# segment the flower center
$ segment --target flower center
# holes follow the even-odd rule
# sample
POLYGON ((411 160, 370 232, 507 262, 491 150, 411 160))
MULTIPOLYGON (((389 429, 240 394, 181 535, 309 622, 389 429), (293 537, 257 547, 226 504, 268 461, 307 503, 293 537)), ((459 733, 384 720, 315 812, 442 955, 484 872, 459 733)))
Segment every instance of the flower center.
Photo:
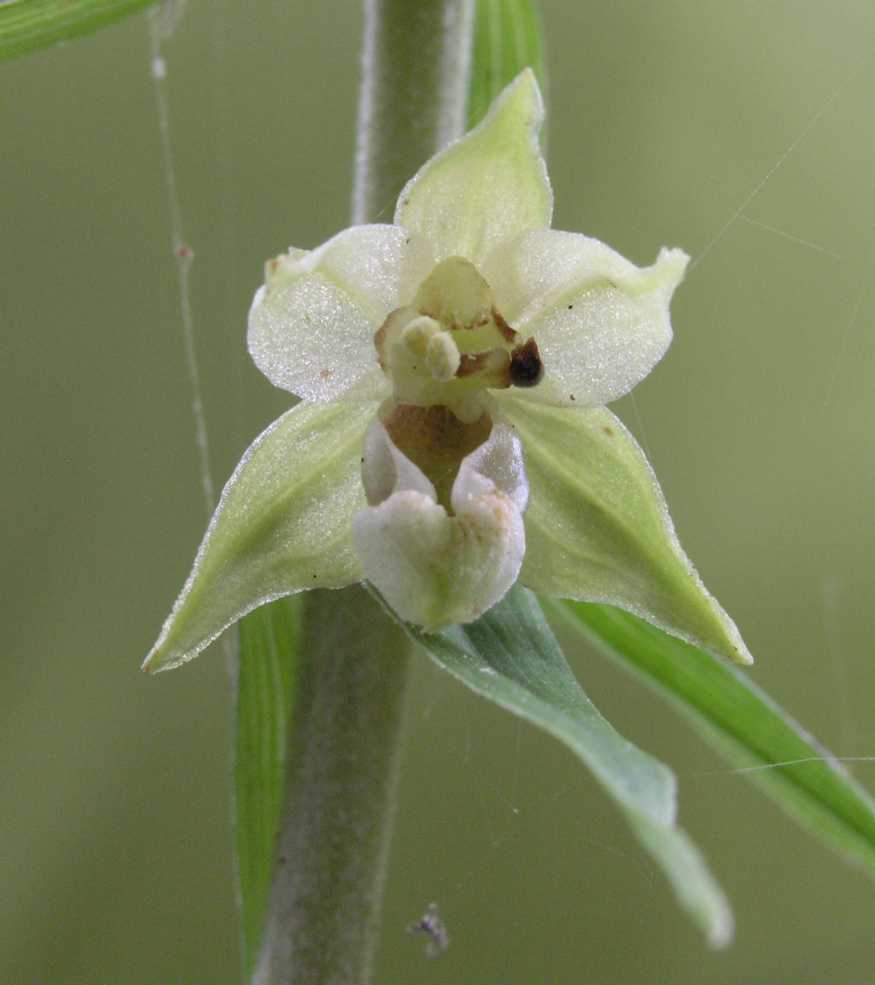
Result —
POLYGON ((381 366, 393 382, 394 403, 425 407, 443 405, 464 421, 477 421, 486 409, 488 389, 536 385, 543 377, 543 365, 534 339, 522 340, 496 309, 490 287, 471 262, 459 257, 450 257, 439 263, 420 286, 411 304, 392 311, 374 338, 381 366))

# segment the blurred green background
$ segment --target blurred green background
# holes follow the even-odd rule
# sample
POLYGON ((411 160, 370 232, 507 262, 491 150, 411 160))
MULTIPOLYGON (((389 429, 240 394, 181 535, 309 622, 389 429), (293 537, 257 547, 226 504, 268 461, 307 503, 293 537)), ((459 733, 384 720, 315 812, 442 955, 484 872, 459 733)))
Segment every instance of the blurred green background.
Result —
MULTIPOLYGON (((145 20, 141 15, 96 36, 0 66, 2 328, 0 590, 6 643, 0 669, 0 985, 222 985, 239 981, 231 860, 228 674, 219 648, 184 670, 147 680, 137 669, 185 575, 204 526, 145 20)), ((544 0, 550 74, 549 143, 560 226, 600 237, 637 262, 651 262, 661 244, 683 245, 697 260, 674 305, 675 342, 665 362, 617 410, 647 445, 686 547, 759 658, 753 677, 840 755, 875 754, 873 633, 875 289, 875 134, 872 113, 874 10, 870 1, 753 3, 544 0)), ((377 975, 379 985, 651 985, 868 985, 875 980, 875 886, 799 831, 744 777, 732 774, 667 705, 592 652, 569 654, 586 689, 619 729, 679 771, 682 821, 704 848, 737 909, 737 942, 727 953, 709 954, 612 808, 564 748, 476 699, 420 659, 411 694, 400 805, 377 975), (450 952, 432 963, 404 929, 435 899, 453 937, 450 952)), ((244 317, 264 259, 291 244, 311 247, 348 223, 361 15, 352 0, 304 4, 192 0, 166 50, 173 144, 187 240, 193 245, 192 298, 217 481, 226 476, 246 444, 287 402, 256 373, 244 352, 244 317)), ((875 764, 854 771, 873 787, 875 764)))

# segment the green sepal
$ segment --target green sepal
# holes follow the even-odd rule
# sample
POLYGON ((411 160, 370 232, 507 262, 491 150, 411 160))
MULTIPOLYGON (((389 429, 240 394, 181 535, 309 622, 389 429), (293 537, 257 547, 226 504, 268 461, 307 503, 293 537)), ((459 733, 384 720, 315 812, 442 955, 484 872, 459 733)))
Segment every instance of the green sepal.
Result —
POLYGON ((260 604, 309 588, 339 588, 361 580, 360 567, 352 540, 352 518, 366 504, 360 478, 360 457, 364 432, 377 411, 374 403, 338 403, 321 405, 299 404, 270 425, 247 450, 223 491, 189 578, 144 665, 146 671, 168 670, 194 657, 226 628, 260 604))
POLYGON ((528 229, 550 227, 554 199, 537 137, 544 117, 543 101, 533 72, 526 68, 501 92, 480 124, 429 160, 402 190, 395 210, 395 224, 424 237, 432 244, 436 261, 459 255, 479 266, 498 244, 528 229))
POLYGON ((605 408, 571 410, 506 399, 501 402, 501 413, 514 426, 522 442, 531 495, 525 517, 527 547, 520 581, 540 594, 614 605, 640 616, 668 632, 743 665, 753 661, 734 623, 707 590, 679 544, 664 498, 654 474, 638 444, 617 417, 605 408))

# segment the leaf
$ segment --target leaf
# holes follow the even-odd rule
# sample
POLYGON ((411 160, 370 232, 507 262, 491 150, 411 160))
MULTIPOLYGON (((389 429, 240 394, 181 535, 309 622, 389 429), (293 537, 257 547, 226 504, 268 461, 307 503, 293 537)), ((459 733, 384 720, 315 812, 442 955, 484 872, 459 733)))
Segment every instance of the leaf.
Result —
POLYGON ((640 674, 681 707, 701 730, 739 766, 751 770, 749 774, 786 812, 827 844, 863 866, 870 876, 875 876, 875 802, 828 750, 813 738, 740 670, 717 660, 701 650, 665 634, 632 615, 605 605, 574 603, 551 603, 550 611, 562 612, 608 653, 640 674))
POLYGON ((0 59, 9 58, 65 40, 91 33, 106 25, 150 6, 156 0, 11 0, 0 5, 0 59))
POLYGON ((468 126, 473 127, 484 117, 490 105, 503 88, 526 67, 531 67, 544 89, 543 47, 538 15, 531 0, 477 0, 475 8, 474 44, 468 105, 468 126))
POLYGON ((506 399, 501 402, 502 415, 513 425, 522 442, 531 495, 525 517, 527 548, 520 580, 539 594, 614 604, 639 614, 670 632, 744 664, 753 662, 734 624, 704 586, 677 539, 662 492, 646 458, 625 426, 606 408, 570 410, 506 399))
POLYGON ((259 951, 271 885, 276 842, 284 791, 286 756, 296 682, 299 623, 299 596, 278 600, 251 613, 239 623, 239 650, 234 691, 236 697, 235 716, 236 730, 234 739, 235 833, 238 890, 242 930, 242 956, 245 975, 249 978, 259 951))
POLYGON ((675 778, 669 769, 621 737, 596 709, 575 679, 533 593, 517 586, 496 606, 474 623, 430 635, 405 623, 406 631, 427 651, 433 660, 476 693, 550 733, 569 747, 580 758, 622 810, 636 835, 664 872, 677 897, 706 935, 711 946, 724 946, 732 935, 732 917, 724 896, 695 847, 675 824, 675 778))
POLYGON ((376 410, 372 402, 317 405, 299 404, 276 420, 248 448, 225 487, 182 592, 144 664, 146 671, 167 670, 195 657, 227 627, 259 605, 307 588, 338 588, 360 580, 359 562, 352 543, 352 518, 366 504, 359 471, 363 435, 376 410))

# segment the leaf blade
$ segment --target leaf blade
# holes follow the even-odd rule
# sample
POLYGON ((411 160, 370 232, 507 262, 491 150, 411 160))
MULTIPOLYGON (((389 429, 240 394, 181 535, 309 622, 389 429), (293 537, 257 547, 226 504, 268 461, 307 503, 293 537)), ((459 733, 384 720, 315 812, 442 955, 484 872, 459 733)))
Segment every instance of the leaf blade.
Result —
POLYGON ((492 102, 502 89, 526 67, 532 68, 543 90, 545 79, 542 38, 538 14, 531 0, 478 0, 475 6, 474 43, 468 102, 468 127, 473 127, 483 118, 492 102))
POLYGON ((739 669, 721 661, 691 645, 668 635, 634 616, 609 606, 577 602, 551 603, 550 610, 565 614, 606 652, 640 674, 683 708, 707 737, 743 768, 754 767, 750 775, 791 817, 875 877, 875 801, 843 768, 837 759, 787 714, 739 669))
POLYGON ((16 56, 96 31, 102 27, 154 4, 157 0, 12 0, 0 6, 0 60, 16 56))
POLYGON ((403 623, 404 627, 438 665, 476 693, 548 732, 565 744, 586 765, 623 812, 636 835, 666 875, 679 902, 702 929, 712 947, 724 946, 732 936, 732 919, 728 903, 700 855, 683 832, 675 826, 675 781, 671 770, 621 737, 604 719, 577 683, 532 593, 516 585, 501 602, 474 623, 431 634, 403 623))
POLYGON ((292 596, 259 608, 248 615, 239 623, 239 647, 234 685, 235 702, 234 769, 234 829, 238 900, 240 909, 242 960, 247 981, 251 975, 261 942, 272 880, 276 841, 284 793, 289 731, 296 688, 300 597, 292 596))

